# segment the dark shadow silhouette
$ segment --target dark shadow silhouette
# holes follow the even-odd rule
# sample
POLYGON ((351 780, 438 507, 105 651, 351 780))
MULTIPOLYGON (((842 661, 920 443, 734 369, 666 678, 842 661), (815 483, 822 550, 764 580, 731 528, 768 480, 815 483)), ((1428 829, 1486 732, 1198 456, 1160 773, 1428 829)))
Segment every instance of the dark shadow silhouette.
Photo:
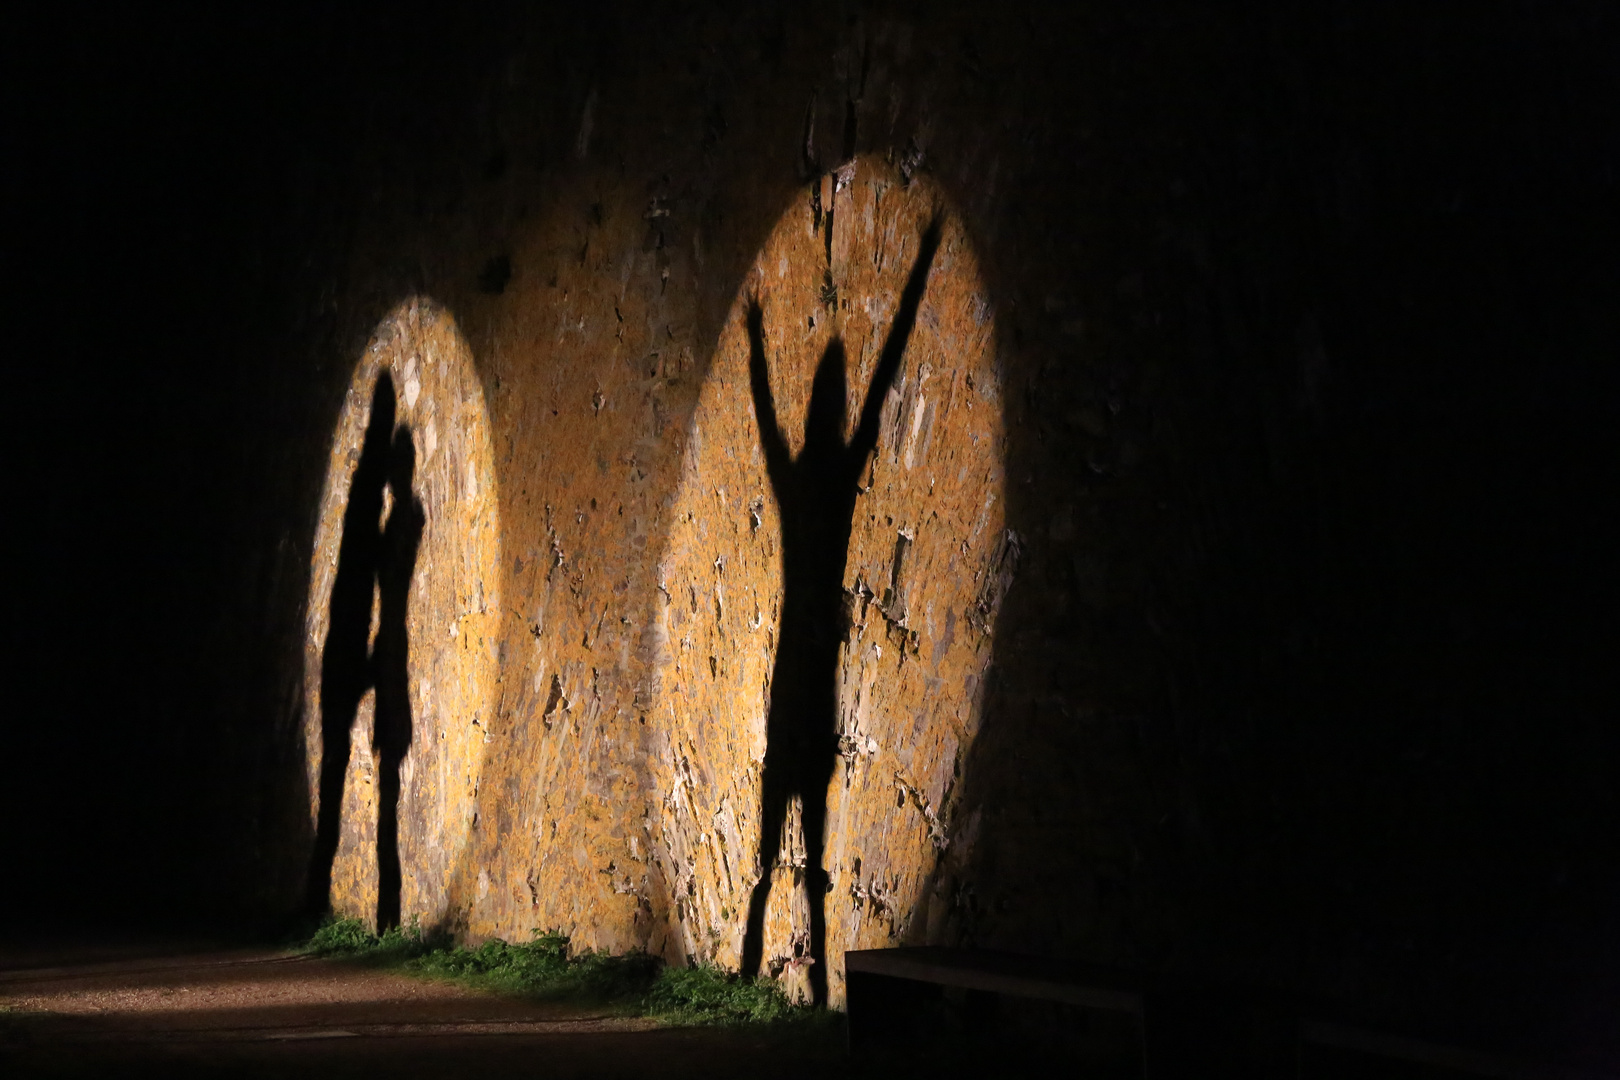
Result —
POLYGON ((351 482, 337 566, 330 597, 328 632, 321 661, 322 760, 316 833, 307 880, 306 909, 311 917, 326 913, 329 905, 332 869, 339 841, 344 781, 351 750, 351 729, 364 693, 375 686, 374 743, 379 758, 378 887, 378 929, 399 923, 400 872, 397 821, 400 766, 410 745, 412 730, 409 699, 407 607, 409 588, 425 516, 413 492, 414 441, 407 428, 394 428, 396 408, 392 378, 384 371, 376 381, 369 423, 351 482), (394 498, 386 528, 381 525, 385 489, 391 486, 394 498), (380 613, 375 640, 370 640, 374 601, 380 613))
POLYGON ((803 445, 797 458, 790 456, 779 429, 767 373, 760 306, 751 300, 748 314, 751 388, 768 472, 781 518, 784 596, 772 681, 763 776, 759 864, 762 872, 751 897, 742 960, 744 976, 757 976, 762 959, 764 913, 790 798, 801 796, 806 862, 803 876, 811 913, 811 986, 817 1004, 826 1000, 824 903, 829 881, 822 861, 827 791, 837 753, 836 684, 839 646, 843 635, 843 581, 860 472, 877 443, 883 401, 900 365, 917 314, 941 230, 937 220, 929 225, 871 382, 853 438, 845 444, 845 355, 841 340, 830 341, 814 376, 803 445))
POLYGON ((415 453, 413 434, 402 426, 395 432, 388 478, 394 500, 381 540, 381 558, 377 573, 380 618, 372 653, 372 674, 376 689, 373 738, 378 764, 379 812, 377 832, 378 889, 377 924, 379 929, 400 924, 402 878, 398 846, 398 809, 401 767, 413 739, 409 676, 408 603, 416 556, 425 523, 425 514, 413 488, 415 453))

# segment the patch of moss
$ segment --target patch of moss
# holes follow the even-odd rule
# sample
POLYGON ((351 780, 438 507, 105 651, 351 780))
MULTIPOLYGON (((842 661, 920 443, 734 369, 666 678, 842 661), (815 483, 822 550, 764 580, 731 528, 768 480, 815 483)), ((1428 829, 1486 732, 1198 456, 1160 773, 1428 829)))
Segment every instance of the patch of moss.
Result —
POLYGON ((823 1010, 791 1004, 771 979, 744 979, 711 966, 677 968, 639 951, 622 955, 585 951, 571 954, 569 938, 561 934, 536 932, 532 942, 516 944, 493 938, 472 949, 425 937, 414 921, 408 929, 392 928, 376 936, 358 919, 328 919, 302 948, 308 954, 393 966, 418 975, 527 998, 587 1002, 682 1025, 781 1025, 828 1017, 823 1010))
POLYGON ((380 936, 372 933, 361 920, 332 918, 322 924, 300 951, 317 956, 340 957, 380 962, 408 960, 429 951, 431 947, 414 919, 410 928, 389 928, 380 936))
POLYGON ((731 1024, 776 1023, 806 1018, 817 1010, 791 1004, 773 981, 765 978, 746 980, 711 966, 685 968, 663 967, 646 995, 645 1006, 649 1013, 670 1022, 685 1024, 731 1024))
POLYGON ((429 977, 445 978, 499 992, 532 998, 576 1000, 618 1005, 632 1012, 654 983, 661 964, 642 953, 619 956, 589 951, 570 956, 568 939, 560 934, 539 934, 528 944, 512 944, 494 938, 472 949, 449 945, 425 952, 406 962, 406 969, 429 977))

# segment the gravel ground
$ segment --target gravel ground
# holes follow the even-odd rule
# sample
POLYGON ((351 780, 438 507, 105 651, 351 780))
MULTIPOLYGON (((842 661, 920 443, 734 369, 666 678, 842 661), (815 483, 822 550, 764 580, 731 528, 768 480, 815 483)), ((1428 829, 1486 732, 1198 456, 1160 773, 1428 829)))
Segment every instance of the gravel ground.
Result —
POLYGON ((265 950, 220 950, 170 944, 157 947, 8 949, 0 952, 0 1076, 432 1076, 525 1077, 809 1075, 843 1071, 841 1047, 824 1033, 813 1040, 761 1030, 683 1029, 578 1005, 515 1000, 389 971, 265 950))

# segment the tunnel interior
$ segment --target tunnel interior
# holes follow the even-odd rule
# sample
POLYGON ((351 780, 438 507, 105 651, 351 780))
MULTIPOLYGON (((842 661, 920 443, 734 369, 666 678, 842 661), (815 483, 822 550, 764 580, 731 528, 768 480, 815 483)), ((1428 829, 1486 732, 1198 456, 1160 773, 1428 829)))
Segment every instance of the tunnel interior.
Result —
POLYGON ((767 974, 798 999, 844 1005, 844 951, 921 945, 1007 951, 1313 1000, 1359 1018, 1492 1036, 1548 1060, 1620 1062, 1620 774, 1611 491, 1620 332, 1620 20, 1602 4, 1571 2, 1450 9, 950 4, 501 6, 26 15, 5 45, 12 151, 6 179, 13 549, 0 940, 197 934, 261 941, 313 911, 429 927, 471 943, 559 930, 580 947, 767 974))

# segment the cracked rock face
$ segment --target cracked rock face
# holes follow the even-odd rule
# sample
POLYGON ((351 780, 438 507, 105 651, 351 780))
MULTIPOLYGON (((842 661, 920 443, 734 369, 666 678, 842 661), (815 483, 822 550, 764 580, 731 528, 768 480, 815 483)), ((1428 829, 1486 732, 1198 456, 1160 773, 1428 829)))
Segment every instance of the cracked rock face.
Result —
MULTIPOLYGON (((396 425, 410 434, 415 453, 414 492, 424 511, 425 527, 416 553, 408 596, 409 692, 413 738, 401 770, 400 807, 401 911, 428 926, 443 920, 448 908, 448 882, 469 837, 498 671, 501 535, 487 411, 470 350, 449 313, 428 301, 411 300, 380 322, 353 374, 334 437, 319 521, 306 619, 305 650, 305 743, 310 792, 318 792, 321 766, 322 661, 330 627, 332 590, 342 544, 345 511, 380 375, 386 371, 394 387, 396 425)), ((336 913, 372 919, 376 911, 378 782, 373 727, 376 695, 373 687, 363 695, 351 729, 351 751, 344 786, 341 839, 333 868, 332 904, 336 913)), ((399 505, 395 492, 385 493, 381 528, 399 505)), ((373 648, 378 631, 380 597, 374 596, 370 632, 373 648)), ((320 808, 314 794, 308 806, 312 823, 320 808)))
MULTIPOLYGON (((745 270, 713 342, 689 341, 700 245, 647 244, 646 230, 677 230, 660 206, 638 216, 592 206, 601 235, 551 278, 519 277, 488 314, 490 348, 475 360, 448 314, 425 299, 405 304, 380 324, 355 374, 336 435, 316 551, 305 649, 310 790, 319 776, 320 652, 349 483, 378 373, 387 368, 397 388, 399 422, 414 432, 427 529, 410 594, 410 673, 416 734, 401 777, 402 916, 480 936, 525 937, 534 927, 567 929, 580 945, 738 964, 749 897, 761 872, 774 875, 765 924, 765 967, 803 992, 807 934, 801 802, 793 802, 774 867, 760 867, 761 768, 783 597, 782 528, 750 395, 747 302, 762 304, 771 394, 788 454, 802 450, 815 368, 834 338, 844 343, 845 439, 853 433, 927 225, 938 214, 943 228, 908 345, 880 404, 876 447, 860 468, 841 591, 833 774, 826 801, 827 944, 832 1000, 842 1000, 841 951, 915 938, 911 914, 945 844, 954 781, 977 729, 994 615, 1010 574, 1002 489, 1003 439, 994 317, 969 239, 937 189, 882 161, 863 158, 831 173, 788 205, 745 270)), ((367 915, 376 908, 376 791, 369 693, 355 722, 332 897, 337 911, 367 915)))
MULTIPOLYGON (((848 168, 825 204, 802 201, 787 210, 747 274, 695 409, 667 546, 658 567, 661 594, 650 615, 659 696, 647 722, 654 727, 652 848, 689 882, 675 926, 682 952, 730 966, 738 962, 744 911, 757 873, 761 766, 783 594, 781 518, 760 445, 750 390, 744 313, 748 297, 759 298, 776 418, 790 454, 803 450, 813 375, 829 343, 837 336, 845 349, 845 439, 852 436, 938 192, 864 159, 848 168)), ((840 751, 827 798, 828 958, 834 1000, 841 996, 841 950, 895 943, 903 933, 922 880, 933 868, 958 761, 978 729, 981 682, 991 650, 969 618, 1002 536, 1001 430, 993 326, 975 259, 956 219, 949 216, 901 366, 883 400, 877 447, 861 470, 844 578, 836 725, 840 751)), ((766 964, 801 982, 808 912, 799 882, 805 857, 796 802, 775 869, 765 931, 766 964)))

